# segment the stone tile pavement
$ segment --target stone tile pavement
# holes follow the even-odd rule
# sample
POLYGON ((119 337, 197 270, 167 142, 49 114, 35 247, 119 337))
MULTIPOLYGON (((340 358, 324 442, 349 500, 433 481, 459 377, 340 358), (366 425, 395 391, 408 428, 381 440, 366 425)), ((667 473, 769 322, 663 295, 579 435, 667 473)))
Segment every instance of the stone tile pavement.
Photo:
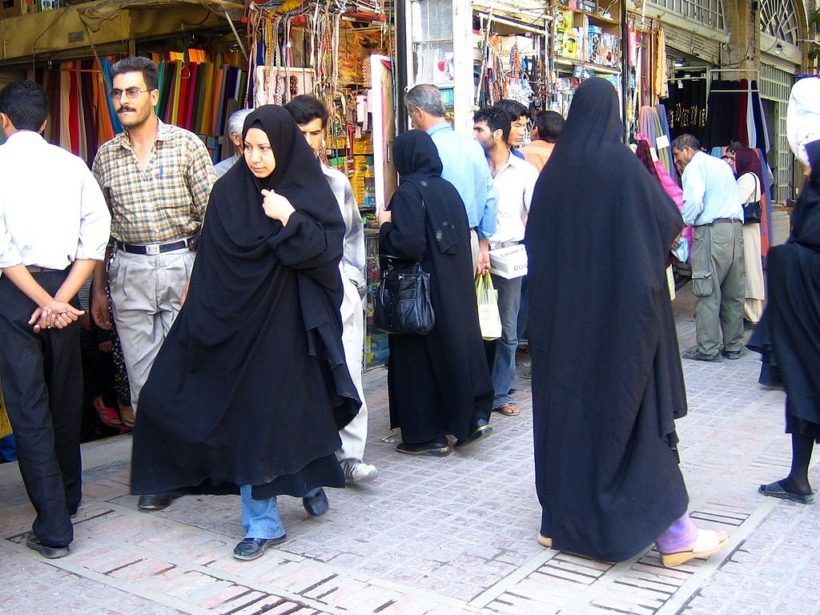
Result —
MULTIPOLYGON (((683 470, 690 493, 690 511, 702 526, 728 529, 732 546, 707 561, 696 561, 677 569, 664 569, 652 549, 627 562, 608 564, 542 548, 534 542, 540 515, 533 484, 530 381, 520 378, 515 398, 524 411, 519 417, 493 416, 494 436, 446 459, 409 458, 395 453, 387 418, 386 373, 382 368, 366 373, 365 384, 371 419, 367 459, 380 468, 380 477, 372 484, 330 491, 331 511, 319 520, 308 517, 297 499, 283 497, 279 506, 290 540, 252 563, 233 560, 230 550, 241 537, 238 497, 184 497, 159 514, 145 514, 136 510, 136 498, 128 494, 129 435, 84 444, 84 500, 77 519, 71 557, 48 561, 24 547, 24 537, 33 517, 15 464, 0 465, 0 612, 10 615, 223 613, 228 614, 392 614, 675 613, 685 614, 820 613, 816 596, 820 581, 820 522, 817 505, 805 506, 758 496, 755 486, 784 476, 789 464, 789 440, 783 433, 783 394, 757 385, 758 356, 752 353, 736 361, 711 364, 683 361, 690 404, 689 416, 678 422, 683 470)), ((685 290, 675 301, 681 349, 693 344, 692 298, 685 290)), ((820 472, 813 468, 811 478, 820 484, 820 472)))

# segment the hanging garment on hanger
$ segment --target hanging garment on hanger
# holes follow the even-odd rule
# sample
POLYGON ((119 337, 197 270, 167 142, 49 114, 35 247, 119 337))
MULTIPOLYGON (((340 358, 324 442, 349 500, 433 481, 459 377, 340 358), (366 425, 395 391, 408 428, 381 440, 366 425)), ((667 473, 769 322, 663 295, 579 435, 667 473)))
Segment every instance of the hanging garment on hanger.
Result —
POLYGON ((749 81, 748 85, 748 89, 746 93, 746 133, 749 138, 749 146, 754 150, 757 146, 757 129, 755 125, 754 102, 754 93, 752 90, 754 81, 749 81))
POLYGON ((659 24, 657 34, 657 48, 655 57, 654 90, 655 95, 660 99, 665 99, 669 97, 669 90, 667 78, 668 72, 667 60, 665 51, 666 47, 665 36, 665 32, 662 24, 659 24))
MULTIPOLYGON (((770 142, 765 114, 763 110, 762 102, 759 93, 757 81, 751 81, 750 85, 752 93, 754 118, 757 148, 762 152, 764 162, 767 160, 768 153, 770 146, 770 142)), ((763 165, 764 169, 768 165, 763 165)))

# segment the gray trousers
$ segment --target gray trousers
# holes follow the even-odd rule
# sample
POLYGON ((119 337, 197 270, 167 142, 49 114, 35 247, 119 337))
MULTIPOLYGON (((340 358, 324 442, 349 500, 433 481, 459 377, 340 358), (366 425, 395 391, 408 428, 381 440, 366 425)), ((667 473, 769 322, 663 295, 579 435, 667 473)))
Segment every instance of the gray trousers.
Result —
POLYGON ((140 255, 118 250, 109 267, 109 282, 114 320, 120 340, 130 385, 132 407, 137 410, 140 391, 147 380, 153 363, 168 332, 181 307, 181 294, 190 277, 195 255, 187 248, 156 255, 140 255))
POLYGON ((742 224, 722 222, 695 227, 691 260, 692 268, 693 293, 696 297, 695 312, 697 345, 700 352, 707 355, 714 355, 721 350, 721 340, 724 351, 740 351, 743 346, 743 314, 745 299, 745 271, 742 224))

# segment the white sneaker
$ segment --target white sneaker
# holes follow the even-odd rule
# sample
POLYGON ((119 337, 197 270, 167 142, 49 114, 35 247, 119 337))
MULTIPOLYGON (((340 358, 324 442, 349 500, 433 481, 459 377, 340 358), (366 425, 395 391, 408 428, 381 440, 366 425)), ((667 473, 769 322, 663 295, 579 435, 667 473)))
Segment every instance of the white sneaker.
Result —
POLYGON ((365 482, 375 479, 378 475, 378 471, 375 466, 353 459, 346 459, 340 462, 345 476, 346 483, 365 482))

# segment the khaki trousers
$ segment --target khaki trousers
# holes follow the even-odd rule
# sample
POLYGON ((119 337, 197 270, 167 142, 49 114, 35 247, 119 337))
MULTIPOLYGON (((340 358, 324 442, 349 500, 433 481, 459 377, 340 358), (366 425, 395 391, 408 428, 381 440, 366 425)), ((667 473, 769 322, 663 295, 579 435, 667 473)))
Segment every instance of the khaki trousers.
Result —
POLYGON ((176 316, 181 308, 181 293, 190 278, 195 256, 188 248, 155 255, 140 255, 118 250, 109 267, 109 280, 113 315, 120 341, 130 385, 132 407, 137 410, 140 391, 147 380, 153 363, 176 316))
POLYGON ((721 222, 696 227, 694 231, 692 254, 692 270, 693 292, 696 297, 695 312, 697 345, 700 352, 707 355, 714 355, 721 350, 721 340, 724 351, 740 351, 743 346, 743 314, 745 298, 745 274, 742 224, 738 222, 732 223, 721 222))

